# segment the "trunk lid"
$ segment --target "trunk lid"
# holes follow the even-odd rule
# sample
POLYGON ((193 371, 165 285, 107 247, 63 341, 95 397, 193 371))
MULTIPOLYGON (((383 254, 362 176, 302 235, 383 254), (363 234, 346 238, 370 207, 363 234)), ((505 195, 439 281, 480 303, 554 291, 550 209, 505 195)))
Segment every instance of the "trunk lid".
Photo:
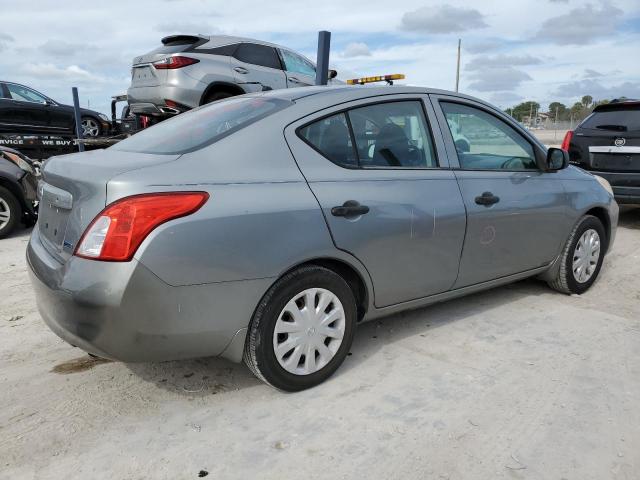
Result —
POLYGON ((41 240, 48 252, 63 263, 72 255, 78 241, 89 224, 106 205, 108 183, 111 178, 126 172, 173 161, 180 155, 160 155, 133 153, 106 149, 49 158, 44 165, 38 191, 40 200, 38 226, 41 240))
POLYGON ((162 39, 163 45, 146 54, 134 58, 132 63, 131 82, 131 87, 150 87, 159 85, 166 82, 168 77, 168 70, 164 69, 159 70, 154 67, 153 63, 189 49, 206 42, 206 37, 184 35, 174 35, 162 39))
POLYGON ((640 132, 634 132, 580 128, 576 130, 571 145, 570 151, 572 158, 588 169, 604 171, 621 172, 640 172, 640 132))

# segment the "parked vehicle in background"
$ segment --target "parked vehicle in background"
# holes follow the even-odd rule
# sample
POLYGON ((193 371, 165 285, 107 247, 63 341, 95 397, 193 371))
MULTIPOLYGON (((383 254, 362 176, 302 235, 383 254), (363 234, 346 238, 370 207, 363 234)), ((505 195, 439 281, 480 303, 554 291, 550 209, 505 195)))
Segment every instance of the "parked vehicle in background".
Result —
MULTIPOLYGON (((217 100, 251 92, 315 85, 316 65, 300 54, 281 46, 257 40, 230 36, 173 35, 161 39, 162 46, 134 59, 131 74, 131 85, 127 92, 131 113, 138 115, 147 115, 159 118, 171 116, 217 100)), ((335 78, 336 72, 332 70, 331 76, 335 78)))
POLYGON ((640 100, 615 100, 610 103, 597 106, 592 113, 572 131, 567 132, 561 147, 569 152, 571 162, 608 180, 612 187, 617 203, 632 204, 640 204, 640 100))
POLYGON ((357 323, 537 275, 561 292, 581 294, 594 283, 616 232, 618 209, 605 181, 568 164, 568 153, 556 148, 548 149, 499 109, 468 96, 413 87, 391 87, 315 87, 250 94, 217 102, 150 127, 108 149, 50 158, 43 168, 41 217, 29 243, 27 257, 41 315, 53 331, 68 342, 94 354, 125 361, 145 361, 219 355, 237 361, 243 359, 259 378, 283 390, 302 390, 326 380, 348 355, 357 323), (453 122, 470 144, 466 152, 455 148, 453 122))
MULTIPOLYGON (((8 132, 18 134, 32 134, 75 135, 75 119, 73 106, 63 105, 29 87, 15 83, 0 80, 0 132, 8 132)), ((101 113, 92 110, 81 108, 82 128, 84 138, 96 137, 109 132, 110 124, 108 117, 101 113)))
POLYGON ((33 161, 16 150, 6 147, 0 146, 0 238, 4 238, 12 232, 20 223, 31 224, 35 223, 37 216, 37 183, 38 167, 33 161))

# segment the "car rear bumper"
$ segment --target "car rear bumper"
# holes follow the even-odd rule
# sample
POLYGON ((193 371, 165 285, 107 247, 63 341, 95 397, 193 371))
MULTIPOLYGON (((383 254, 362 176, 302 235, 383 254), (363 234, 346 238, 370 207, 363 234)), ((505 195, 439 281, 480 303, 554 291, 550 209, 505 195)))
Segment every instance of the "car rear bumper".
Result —
POLYGON ((34 229, 27 250, 27 260, 40 314, 51 330, 68 343, 98 356, 127 362, 146 361, 158 361, 221 355, 240 362, 245 331, 255 307, 272 280, 265 279, 174 287, 165 283, 139 262, 99 262, 73 257, 62 265, 47 252, 40 241, 38 229, 34 229))
POLYGON ((640 204, 640 172, 610 172, 594 170, 589 170, 590 173, 603 177, 611 184, 616 201, 620 204, 640 204))
POLYGON ((159 116, 169 116, 177 114, 189 109, 199 106, 203 94, 206 88, 206 85, 183 74, 180 78, 179 86, 171 84, 162 84, 154 86, 150 86, 130 87, 127 91, 128 102, 132 113, 159 116), (178 110, 167 106, 167 99, 182 106, 178 110))

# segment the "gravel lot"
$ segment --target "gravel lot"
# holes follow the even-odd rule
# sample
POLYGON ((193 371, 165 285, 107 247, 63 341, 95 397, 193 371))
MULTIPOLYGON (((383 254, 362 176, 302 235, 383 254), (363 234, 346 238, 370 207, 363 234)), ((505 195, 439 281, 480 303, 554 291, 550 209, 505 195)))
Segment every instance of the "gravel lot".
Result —
POLYGON ((58 339, 39 319, 27 276, 24 255, 28 232, 23 230, 0 244, 0 479, 193 479, 202 476, 218 479, 348 478, 491 479, 638 479, 640 470, 640 210, 624 210, 615 245, 595 286, 584 296, 563 296, 532 280, 360 326, 351 354, 336 376, 320 387, 297 394, 282 394, 257 381, 244 366, 213 359, 147 364, 126 364, 95 361, 58 339))

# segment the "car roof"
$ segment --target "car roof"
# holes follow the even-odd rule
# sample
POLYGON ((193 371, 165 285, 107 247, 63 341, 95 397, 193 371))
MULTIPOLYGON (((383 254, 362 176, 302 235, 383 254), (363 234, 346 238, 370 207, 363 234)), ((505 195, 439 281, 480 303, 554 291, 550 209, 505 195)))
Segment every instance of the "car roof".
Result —
POLYGON ((304 99, 325 100, 329 103, 332 99, 340 97, 340 102, 385 95, 404 94, 432 94, 452 96, 470 100, 495 108, 496 107, 482 100, 466 95, 454 92, 438 89, 424 87, 403 85, 337 85, 335 86, 310 86, 267 91, 249 95, 283 99, 296 102, 304 99))

